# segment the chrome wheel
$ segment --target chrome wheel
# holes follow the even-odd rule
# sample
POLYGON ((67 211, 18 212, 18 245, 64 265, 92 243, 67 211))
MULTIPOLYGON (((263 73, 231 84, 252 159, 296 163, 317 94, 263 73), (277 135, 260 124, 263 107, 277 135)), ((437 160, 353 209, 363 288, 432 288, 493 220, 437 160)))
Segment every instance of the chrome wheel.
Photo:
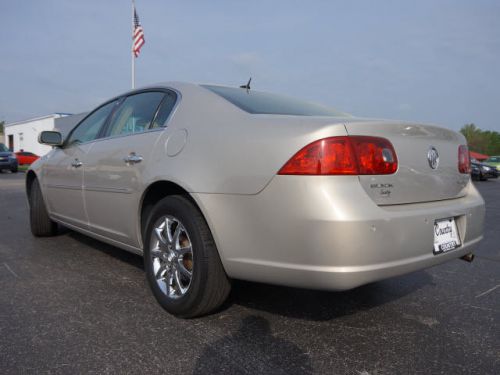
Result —
POLYGON ((150 259, 156 282, 161 291, 169 298, 179 298, 186 294, 191 284, 193 267, 193 259, 192 244, 187 231, 182 223, 176 218, 172 216, 164 216, 157 220, 152 230, 150 246, 150 259))
POLYGON ((144 264, 148 283, 156 299, 162 307, 170 313, 178 317, 188 318, 201 316, 211 312, 220 307, 228 295, 231 287, 230 281, 225 272, 214 241, 207 223, 199 210, 188 196, 180 195, 169 195, 157 202, 150 212, 145 230, 144 264))

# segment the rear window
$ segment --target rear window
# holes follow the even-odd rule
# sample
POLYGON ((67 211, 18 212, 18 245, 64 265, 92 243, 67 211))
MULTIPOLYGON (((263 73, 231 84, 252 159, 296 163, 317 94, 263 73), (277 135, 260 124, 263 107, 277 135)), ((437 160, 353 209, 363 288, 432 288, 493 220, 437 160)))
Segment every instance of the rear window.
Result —
POLYGON ((10 150, 2 143, 0 143, 0 152, 7 152, 10 150))
POLYGON ((281 95, 238 88, 219 86, 203 85, 201 86, 215 93, 246 112, 253 114, 269 114, 284 115, 307 116, 322 116, 349 117, 350 115, 336 110, 313 103, 281 95))

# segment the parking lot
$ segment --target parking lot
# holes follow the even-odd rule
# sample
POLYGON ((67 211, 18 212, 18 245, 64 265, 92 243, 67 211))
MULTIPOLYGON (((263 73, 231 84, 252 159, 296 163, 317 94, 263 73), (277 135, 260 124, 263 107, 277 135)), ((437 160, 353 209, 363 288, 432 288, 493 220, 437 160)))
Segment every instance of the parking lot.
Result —
POLYGON ((27 206, 24 195, 24 174, 0 173, 0 374, 37 373, 62 373, 289 374, 500 374, 500 181, 476 182, 487 203, 485 238, 477 250, 474 263, 455 260, 430 269, 364 286, 348 292, 322 292, 235 281, 232 294, 222 311, 207 317, 191 320, 181 320, 168 315, 155 301, 146 284, 141 257, 123 251, 67 230, 52 238, 33 238, 30 233, 27 206))

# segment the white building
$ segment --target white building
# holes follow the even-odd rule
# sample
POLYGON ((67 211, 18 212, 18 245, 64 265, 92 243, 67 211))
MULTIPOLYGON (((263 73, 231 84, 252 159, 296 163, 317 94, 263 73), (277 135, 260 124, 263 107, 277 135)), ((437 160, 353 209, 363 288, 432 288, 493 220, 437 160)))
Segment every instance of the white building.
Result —
POLYGON ((5 124, 4 128, 5 138, 5 145, 15 152, 22 150, 34 153, 41 156, 52 150, 50 146, 44 145, 38 143, 38 136, 41 131, 52 130, 58 130, 65 135, 84 117, 85 113, 76 115, 72 115, 65 113, 57 113, 36 118, 5 124))

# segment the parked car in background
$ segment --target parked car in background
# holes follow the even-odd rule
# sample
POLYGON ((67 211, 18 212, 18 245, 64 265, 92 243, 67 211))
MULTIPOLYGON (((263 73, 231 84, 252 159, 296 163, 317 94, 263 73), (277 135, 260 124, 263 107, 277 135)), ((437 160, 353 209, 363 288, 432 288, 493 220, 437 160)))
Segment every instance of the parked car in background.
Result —
POLYGON ((17 173, 18 171, 18 161, 15 154, 8 149, 3 143, 0 143, 0 172, 3 170, 9 170, 13 173, 17 173))
POLYGON ((41 157, 33 153, 22 150, 19 150, 21 151, 15 152, 15 154, 18 160, 18 164, 21 165, 30 165, 39 158, 41 157))
MULTIPOLYGON (((471 162, 471 178, 474 180, 481 180, 481 171, 480 167, 477 163, 471 162)), ((483 179, 484 181, 484 178, 483 179)))
POLYGON ((471 160, 471 174, 472 178, 477 180, 484 181, 488 179, 493 179, 498 178, 499 172, 495 166, 489 165, 485 163, 482 163, 476 160, 471 160))
POLYGON ((404 274, 462 257, 472 258, 471 253, 483 236, 484 201, 470 180, 470 159, 464 136, 454 131, 421 123, 357 118, 335 110, 289 97, 242 88, 172 82, 132 91, 108 100, 85 117, 64 140, 59 132, 41 132, 40 141, 55 148, 31 165, 26 178, 26 190, 30 207, 31 232, 36 236, 54 235, 58 223, 98 239, 143 256, 147 280, 156 299, 167 311, 181 317, 193 317, 209 313, 220 306, 229 294, 232 278, 305 288, 345 290, 386 278, 404 274))
POLYGON ((490 156, 489 158, 484 161, 486 163, 492 166, 496 167, 496 169, 500 171, 500 156, 490 156))

